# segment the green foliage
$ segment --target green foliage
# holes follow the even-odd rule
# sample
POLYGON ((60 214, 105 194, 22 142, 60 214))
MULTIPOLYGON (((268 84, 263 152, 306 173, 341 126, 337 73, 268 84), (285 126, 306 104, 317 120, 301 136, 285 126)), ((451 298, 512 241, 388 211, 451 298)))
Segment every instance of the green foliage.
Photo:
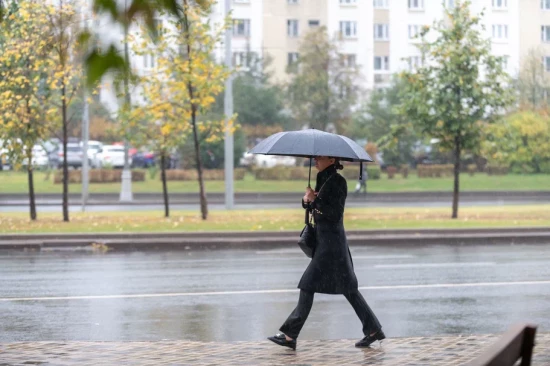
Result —
POLYGON ((513 173, 549 173, 548 169, 550 161, 550 117, 547 112, 543 111, 538 112, 534 111, 519 111, 508 116, 495 124, 488 126, 485 131, 485 140, 482 145, 482 152, 489 164, 496 165, 503 165, 509 167, 513 173))
POLYGON ((482 121, 491 122, 503 113, 514 100, 510 79, 503 69, 503 57, 492 56, 490 40, 483 37, 483 27, 481 23, 481 16, 470 14, 470 1, 460 1, 450 10, 446 10, 445 19, 436 23, 431 27, 424 27, 420 35, 421 41, 419 45, 425 65, 414 71, 403 72, 400 76, 405 86, 402 90, 403 101, 400 107, 400 113, 409 118, 417 130, 426 136, 438 138, 441 147, 453 151, 455 166, 455 173, 452 217, 457 218, 459 187, 459 164, 463 150, 479 150, 483 126, 482 121), (434 30, 434 40, 428 40, 427 35, 434 30))
POLYGON ((372 142, 376 142, 379 150, 383 155, 384 162, 388 165, 399 165, 413 161, 413 152, 415 143, 420 139, 409 120, 399 113, 397 107, 402 103, 402 96, 399 92, 403 86, 399 80, 394 80, 390 88, 384 89, 375 89, 372 93, 369 99, 358 112, 354 114, 352 122, 348 130, 349 136, 361 137, 365 137, 372 142))
MULTIPOLYGON (((246 63, 250 66, 238 69, 236 75, 233 79, 233 104, 234 111, 237 115, 237 121, 240 125, 245 126, 267 125, 271 126, 276 125, 289 126, 290 118, 283 113, 284 107, 284 90, 278 85, 272 84, 271 79, 272 75, 267 72, 272 62, 271 58, 260 59, 253 53, 246 54, 246 63)), ((225 93, 221 93, 216 97, 216 102, 211 111, 211 114, 217 117, 224 115, 224 101, 225 93)))
MULTIPOLYGON (((180 21, 185 18, 184 10, 185 6, 191 6, 196 7, 202 11, 209 10, 213 3, 213 0, 157 0, 153 1, 135 0, 127 0, 127 7, 121 7, 117 4, 117 0, 93 0, 93 11, 98 14, 110 15, 114 22, 120 25, 125 29, 129 29, 133 23, 143 22, 155 40, 158 36, 158 30, 155 26, 155 16, 160 13, 165 13, 180 21)), ((121 57, 117 49, 117 43, 112 43, 106 47, 107 52, 102 52, 98 45, 94 45, 86 59, 87 81, 90 86, 95 85, 103 76, 109 72, 113 72, 116 74, 128 75, 131 71, 127 60, 121 57)), ((88 39, 87 32, 83 32, 81 40, 88 39)))
POLYGON ((481 120, 491 121, 511 103, 513 97, 509 87, 510 81, 503 69, 502 59, 492 55, 490 41, 483 38, 480 17, 470 13, 470 1, 465 1, 460 3, 447 13, 448 21, 437 22, 432 28, 426 27, 423 32, 420 47, 426 64, 415 71, 402 73, 401 78, 404 82, 402 93, 403 101, 400 110, 403 115, 411 119, 420 132, 428 136, 441 139, 441 145, 449 149, 455 149, 457 139, 461 149, 473 149, 478 148, 482 129, 481 120), (435 42, 429 42, 426 37, 432 29, 437 35, 435 42))
POLYGON ((357 85, 360 75, 358 67, 351 65, 346 67, 338 40, 331 40, 328 35, 326 27, 320 27, 306 34, 300 45, 298 61, 287 69, 291 79, 287 87, 288 103, 294 118, 300 124, 307 124, 312 128, 325 130, 330 123, 334 123, 340 132, 346 127, 351 118, 351 107, 356 104, 359 91, 357 85))

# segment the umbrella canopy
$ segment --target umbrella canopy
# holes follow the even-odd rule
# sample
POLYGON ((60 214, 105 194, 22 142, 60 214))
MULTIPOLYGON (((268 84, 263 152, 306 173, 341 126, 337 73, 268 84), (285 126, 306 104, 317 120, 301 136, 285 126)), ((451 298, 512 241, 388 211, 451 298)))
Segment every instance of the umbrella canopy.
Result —
POLYGON ((280 132, 272 135, 262 141, 252 149, 249 153, 253 154, 276 155, 303 157, 310 159, 308 186, 310 186, 311 174, 312 158, 316 156, 327 156, 337 158, 344 161, 357 162, 361 163, 359 179, 362 179, 363 168, 362 166, 363 162, 373 162, 373 160, 366 151, 355 142, 347 137, 322 131, 315 129, 307 129, 296 131, 280 132))
POLYGON ((296 131, 280 132, 272 135, 262 141, 249 152, 252 154, 277 155, 302 157, 311 158, 317 156, 328 156, 338 158, 343 161, 360 162, 373 162, 373 160, 365 150, 355 142, 347 137, 322 131, 315 129, 307 129, 296 131))

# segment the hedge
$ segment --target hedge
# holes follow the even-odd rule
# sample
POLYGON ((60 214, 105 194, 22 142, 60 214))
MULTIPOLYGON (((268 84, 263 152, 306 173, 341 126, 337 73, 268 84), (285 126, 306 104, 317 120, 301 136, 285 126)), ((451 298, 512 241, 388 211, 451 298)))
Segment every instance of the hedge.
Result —
MULTIPOLYGON (((290 167, 278 166, 271 168, 257 168, 253 170, 256 180, 307 180, 309 173, 309 167, 290 167)), ((338 172, 348 180, 358 180, 359 176, 359 164, 347 164, 344 169, 338 172)), ((381 170, 378 165, 369 165, 367 167, 368 179, 380 179, 381 170)), ((316 168, 312 168, 312 179, 315 179, 317 172, 316 168)))
MULTIPOLYGON (((89 171, 89 183, 104 183, 121 182, 122 178, 122 170, 106 169, 93 169, 89 171)), ((69 172, 68 179, 70 184, 75 183, 82 183, 82 170, 70 170, 69 172)), ((145 181, 145 171, 133 170, 131 172, 133 182, 140 182, 145 181)), ((63 175, 62 171, 56 171, 54 178, 54 184, 62 184, 63 175)))
MULTIPOLYGON (((176 170, 166 170, 166 177, 167 181, 196 181, 198 178, 198 174, 195 169, 191 169, 185 170, 178 169, 176 170)), ((204 169, 203 172, 203 179, 211 181, 212 180, 225 180, 225 174, 223 169, 204 169)), ((234 170, 234 180, 243 180, 247 170, 240 168, 234 170)), ((162 178, 161 174, 159 174, 160 181, 162 178)))
POLYGON ((417 166, 417 174, 419 178, 431 178, 435 177, 440 178, 438 177, 453 176, 454 174, 454 164, 443 164, 423 165, 421 164, 417 166))
POLYGON ((508 166, 500 165, 487 165, 485 168, 485 172, 489 175, 504 175, 508 174, 509 170, 509 168, 508 166))

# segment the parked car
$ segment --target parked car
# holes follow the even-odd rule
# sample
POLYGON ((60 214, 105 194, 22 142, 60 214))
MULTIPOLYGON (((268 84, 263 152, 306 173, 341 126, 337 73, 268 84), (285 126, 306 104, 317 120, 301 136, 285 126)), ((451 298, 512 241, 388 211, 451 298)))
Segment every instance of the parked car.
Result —
MULTIPOLYGON (((41 169, 45 169, 47 168, 49 164, 49 160, 47 152, 41 145, 34 145, 32 151, 32 166, 35 168, 41 169)), ((22 163, 22 165, 26 167, 28 164, 28 159, 25 158, 22 163)))
MULTIPOLYGON (((91 164, 90 165, 91 168, 99 168, 100 166, 100 162, 98 156, 99 152, 100 152, 104 145, 99 141, 89 140, 88 143, 88 150, 87 152, 88 158, 91 164)), ((84 144, 83 142, 80 142, 80 146, 83 148, 84 144)))
MULTIPOLYGON (((82 167, 83 157, 84 153, 79 143, 67 143, 67 165, 75 169, 82 167)), ((61 144, 58 149, 58 155, 59 159, 58 164, 58 168, 63 168, 63 145, 61 144)))
POLYGON ((12 168, 11 167, 8 154, 8 150, 4 148, 0 147, 0 170, 9 170, 12 168))
MULTIPOLYGON (((116 145, 104 145, 97 155, 99 162, 99 167, 108 167, 108 166, 116 168, 124 168, 124 146, 116 145)), ((133 158, 129 157, 129 162, 131 166, 132 163, 132 159, 133 158)))
POLYGON ((137 151, 132 157, 132 167, 135 168, 147 168, 155 165, 155 155, 153 152, 147 151, 137 151))
POLYGON ((59 146, 61 146, 61 142, 58 138, 53 138, 48 140, 43 141, 40 145, 43 146, 47 153, 49 162, 49 166, 53 168, 58 167, 59 163, 59 156, 58 154, 59 150, 59 146))

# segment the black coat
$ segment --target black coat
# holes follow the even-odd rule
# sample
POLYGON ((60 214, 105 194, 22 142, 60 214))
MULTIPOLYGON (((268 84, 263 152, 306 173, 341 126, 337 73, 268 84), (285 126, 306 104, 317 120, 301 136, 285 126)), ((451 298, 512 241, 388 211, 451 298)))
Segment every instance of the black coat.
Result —
POLYGON ((313 210, 317 240, 317 245, 312 260, 303 275, 297 288, 313 292, 332 294, 344 294, 357 289, 358 285, 354 271, 353 264, 346 238, 343 222, 344 207, 347 194, 347 184, 345 178, 339 174, 333 165, 318 173, 315 191, 318 192, 326 181, 326 184, 313 202, 309 204, 302 202, 304 208, 313 210))

